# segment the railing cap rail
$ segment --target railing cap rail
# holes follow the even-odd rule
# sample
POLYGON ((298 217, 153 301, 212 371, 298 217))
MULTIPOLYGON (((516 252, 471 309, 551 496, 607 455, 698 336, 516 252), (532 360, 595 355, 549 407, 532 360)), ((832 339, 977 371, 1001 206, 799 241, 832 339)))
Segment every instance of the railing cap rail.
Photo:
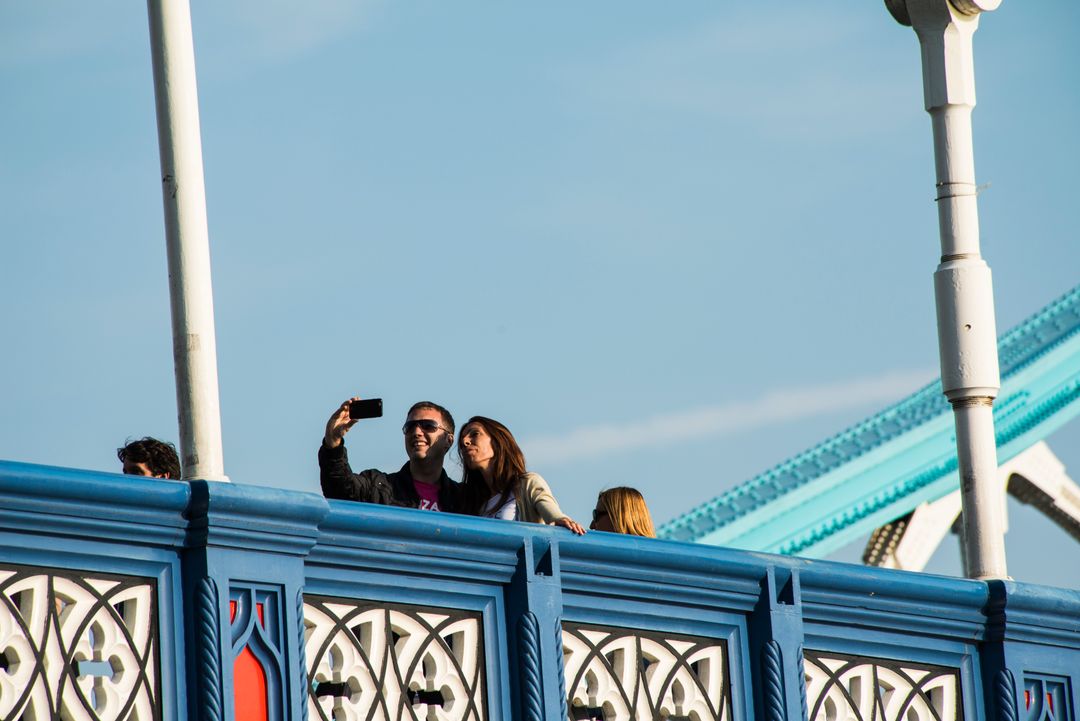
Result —
POLYGON ((62 535, 142 545, 178 546, 182 542, 187 524, 185 512, 190 502, 191 490, 189 483, 10 461, 0 461, 0 528, 32 531, 39 534, 62 535))

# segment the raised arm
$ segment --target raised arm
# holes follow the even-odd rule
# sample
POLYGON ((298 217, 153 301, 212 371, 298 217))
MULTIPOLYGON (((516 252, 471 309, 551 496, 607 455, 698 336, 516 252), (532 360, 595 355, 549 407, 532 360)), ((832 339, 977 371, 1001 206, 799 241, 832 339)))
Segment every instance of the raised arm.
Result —
POLYGON ((394 501, 392 487, 385 473, 374 469, 365 470, 358 474, 352 472, 346 449, 343 442, 344 436, 357 422, 349 418, 349 403, 359 398, 352 398, 345 401, 333 413, 327 423, 324 438, 318 452, 321 488, 324 496, 329 499, 349 500, 390 505, 394 501))
POLYGON ((327 422, 323 442, 323 446, 328 449, 334 449, 342 446, 345 434, 358 422, 349 417, 349 407, 351 402, 361 400, 358 396, 346 400, 333 412, 327 422))

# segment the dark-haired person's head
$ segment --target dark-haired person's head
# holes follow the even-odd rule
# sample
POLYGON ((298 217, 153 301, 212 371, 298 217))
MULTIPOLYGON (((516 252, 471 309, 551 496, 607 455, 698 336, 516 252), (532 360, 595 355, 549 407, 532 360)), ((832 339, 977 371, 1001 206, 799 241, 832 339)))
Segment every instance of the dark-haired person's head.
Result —
POLYGON ((453 434, 455 430, 455 423, 453 417, 447 409, 435 403, 428 401, 421 401, 414 404, 408 411, 407 417, 411 417, 415 411, 428 410, 438 413, 441 417, 442 422, 441 424, 449 433, 453 434))
POLYGON ((446 453, 453 447, 455 424, 450 412, 440 405, 427 401, 421 401, 413 405, 409 410, 406 421, 402 428, 404 435, 405 449, 410 460, 418 461, 429 460, 441 462, 446 453))
POLYGON ((635 489, 627 487, 616 487, 602 491, 599 495, 590 526, 592 530, 604 531, 655 538, 655 534, 652 519, 642 494, 635 489))
POLYGON ((464 467, 463 479, 473 513, 478 513, 490 497, 497 495, 507 496, 516 491, 515 487, 524 475, 526 470, 524 454, 510 431, 504 424, 484 416, 473 416, 462 428, 458 442, 458 451, 464 467))
POLYGON ((150 437, 146 437, 135 441, 131 441, 117 450, 117 457, 121 461, 123 474, 170 479, 181 479, 181 470, 179 460, 175 447, 170 443, 150 437))

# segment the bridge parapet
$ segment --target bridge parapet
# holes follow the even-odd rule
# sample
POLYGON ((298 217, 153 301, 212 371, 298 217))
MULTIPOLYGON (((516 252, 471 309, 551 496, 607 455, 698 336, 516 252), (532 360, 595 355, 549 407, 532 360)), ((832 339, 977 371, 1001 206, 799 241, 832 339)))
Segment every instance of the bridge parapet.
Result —
POLYGON ((651 719, 886 719, 891 720, 1076 719, 1080 689, 1080 593, 1009 582, 981 582, 599 533, 579 538, 562 529, 325 500, 315 495, 234 484, 164 481, 0 461, 0 719, 447 719, 460 720, 651 719))

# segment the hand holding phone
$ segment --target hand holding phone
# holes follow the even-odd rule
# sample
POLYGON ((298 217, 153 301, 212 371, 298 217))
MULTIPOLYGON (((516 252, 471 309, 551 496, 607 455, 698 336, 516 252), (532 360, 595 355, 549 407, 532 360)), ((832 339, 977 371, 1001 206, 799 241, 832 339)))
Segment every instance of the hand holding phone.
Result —
POLYGON ((383 415, 382 400, 380 397, 375 399, 355 400, 350 402, 349 407, 349 416, 350 420, 355 420, 381 417, 383 415))

